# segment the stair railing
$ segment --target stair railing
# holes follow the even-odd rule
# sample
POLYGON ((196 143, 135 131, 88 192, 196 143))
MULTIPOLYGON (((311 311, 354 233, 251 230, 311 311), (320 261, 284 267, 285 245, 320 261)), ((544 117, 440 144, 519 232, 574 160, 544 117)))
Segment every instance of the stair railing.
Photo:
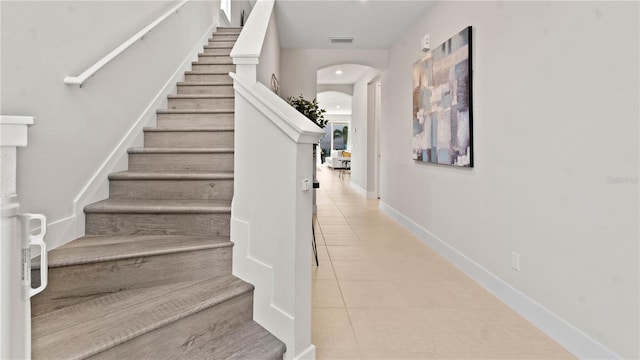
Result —
POLYGON ((315 358, 315 348, 311 343, 311 319, 312 199, 313 165, 312 148, 325 132, 257 80, 257 66, 274 7, 274 0, 258 0, 255 5, 231 53, 237 72, 230 74, 234 80, 235 110, 234 195, 231 220, 231 239, 234 243, 233 254, 233 274, 255 285, 254 319, 286 344, 285 359, 315 358))
POLYGON ((78 85, 81 87, 88 79, 94 75, 101 69, 112 61, 136 42, 140 40, 171 15, 178 12, 189 0, 183 0, 173 7, 151 23, 117 47, 78 76, 68 76, 64 78, 64 83, 74 85, 78 85))
POLYGON ((46 231, 46 217, 38 214, 20 214, 18 198, 16 189, 17 147, 25 147, 27 143, 27 127, 34 124, 34 117, 2 115, 0 119, 0 140, 1 162, 0 203, 1 214, 0 227, 0 300, 0 359, 27 359, 31 357, 31 317, 30 298, 43 290, 47 284, 47 254, 44 238, 46 231), (31 288, 31 246, 38 246, 40 251, 40 285, 35 289, 31 288), (37 234, 32 234, 32 228, 39 229, 37 234))

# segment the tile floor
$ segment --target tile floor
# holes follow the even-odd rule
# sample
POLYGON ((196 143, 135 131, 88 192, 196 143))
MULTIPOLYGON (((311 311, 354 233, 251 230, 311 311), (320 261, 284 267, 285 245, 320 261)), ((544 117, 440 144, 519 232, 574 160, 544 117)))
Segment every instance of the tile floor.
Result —
POLYGON ((315 225, 320 267, 313 266, 313 310, 312 342, 316 345, 317 359, 567 359, 575 357, 428 247, 408 231, 378 209, 378 201, 364 198, 351 189, 348 175, 341 179, 338 171, 319 166, 318 176, 321 186, 317 193, 318 212, 315 225))

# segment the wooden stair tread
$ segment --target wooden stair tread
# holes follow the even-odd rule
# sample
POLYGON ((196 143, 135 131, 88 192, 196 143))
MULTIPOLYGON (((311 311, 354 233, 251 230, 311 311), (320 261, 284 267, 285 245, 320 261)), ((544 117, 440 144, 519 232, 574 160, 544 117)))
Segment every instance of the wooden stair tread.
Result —
POLYGON ((168 95, 169 100, 170 99, 227 99, 234 98, 234 96, 232 95, 228 95, 206 94, 176 94, 174 95, 168 95))
POLYGON ((230 55, 216 54, 212 54, 206 53, 200 52, 202 53, 198 53, 198 57, 218 57, 231 58, 230 55))
POLYGON ((253 290, 253 286, 233 276, 225 276, 194 282, 185 282, 161 286, 123 291, 111 294, 39 316, 34 318, 32 332, 32 348, 33 358, 68 359, 82 359, 94 355, 169 324, 253 290))
POLYGON ((286 350, 286 345, 254 321, 247 321, 225 335, 218 338, 212 338, 187 348, 184 354, 184 358, 195 359, 234 359, 238 360, 243 359, 247 360, 264 359, 279 359, 286 350))
POLYGON ((186 81, 184 82, 179 82, 178 81, 177 86, 233 86, 232 82, 225 83, 215 82, 202 82, 186 81))
POLYGON ((234 179, 234 174, 231 172, 219 172, 215 173, 207 172, 149 172, 123 171, 121 172, 113 173, 109 174, 109 179, 112 180, 225 180, 234 179))
POLYGON ((217 128, 209 127, 146 127, 142 130, 145 132, 230 132, 234 131, 234 127, 230 126, 221 126, 217 128))
POLYGON ((201 63, 197 61, 192 62, 192 65, 233 65, 233 63, 230 57, 229 56, 229 60, 225 62, 209 63, 201 63))
POLYGON ((153 154, 201 154, 205 153, 210 154, 233 153, 235 149, 231 148, 129 148, 128 151, 129 154, 140 154, 144 153, 153 154))
POLYGON ((147 256, 151 256, 232 246, 228 236, 199 236, 169 235, 137 235, 133 236, 84 236, 49 252, 48 257, 49 268, 84 264, 147 256))
POLYGON ((170 109, 168 110, 157 110, 156 113, 159 114, 225 114, 234 113, 234 109, 170 109))
POLYGON ((207 70, 203 70, 197 71, 191 70, 189 71, 185 71, 186 76, 187 75, 229 75, 229 71, 217 71, 207 70))
POLYGON ((231 209, 230 201, 226 200, 194 200, 138 199, 108 199, 88 205, 84 208, 85 213, 89 214, 94 213, 127 213, 131 214, 150 213, 154 213, 158 214, 163 213, 169 214, 184 213, 230 213, 231 209))

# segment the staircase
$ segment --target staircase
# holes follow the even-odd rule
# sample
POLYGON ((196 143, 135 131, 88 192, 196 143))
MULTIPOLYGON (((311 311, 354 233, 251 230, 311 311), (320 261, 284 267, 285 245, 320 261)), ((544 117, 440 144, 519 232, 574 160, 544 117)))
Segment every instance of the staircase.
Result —
POLYGON ((219 28, 185 76, 185 81, 177 84, 177 94, 168 96, 168 110, 157 110, 157 128, 144 128, 144 147, 129 149, 129 170, 110 175, 110 198, 85 207, 87 235, 49 252, 49 284, 46 290, 32 299, 32 357, 38 359, 282 359, 285 349, 284 344, 252 320, 253 286, 231 275, 232 244, 229 239, 234 162, 234 95, 232 81, 227 72, 235 70, 229 54, 241 28, 219 28))

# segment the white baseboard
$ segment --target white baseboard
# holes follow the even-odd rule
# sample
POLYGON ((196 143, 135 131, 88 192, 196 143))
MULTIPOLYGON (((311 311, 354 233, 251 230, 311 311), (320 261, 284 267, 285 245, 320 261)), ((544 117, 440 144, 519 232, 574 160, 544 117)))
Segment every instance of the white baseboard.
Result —
POLYGON ((215 24, 212 24, 174 72, 154 98, 148 105, 121 140, 113 149, 104 161, 98 168, 73 201, 73 213, 69 216, 49 222, 47 226, 48 230, 46 240, 48 251, 84 235, 85 218, 83 210, 86 205, 103 199, 108 196, 108 174, 117 171, 125 170, 127 166, 127 149, 133 146, 137 141, 142 145, 142 129, 147 126, 155 125, 156 115, 156 110, 167 106, 167 95, 175 92, 177 82, 182 79, 186 70, 190 69, 192 61, 196 60, 203 47, 208 41, 215 28, 215 24))
POLYGON ((523 293, 516 289, 452 247, 413 221, 384 202, 380 201, 379 208, 413 233, 419 238, 497 297, 556 341, 577 357, 583 359, 619 359, 620 357, 577 328, 555 314, 523 293))
MULTIPOLYGON (((316 358, 316 349, 314 345, 310 345, 310 346, 293 359, 296 360, 315 360, 316 358)), ((285 357, 286 359, 286 355, 285 353, 285 357)))
POLYGON ((351 181, 350 184, 352 189, 358 193, 360 195, 368 199, 376 199, 377 197, 376 193, 373 191, 368 191, 351 181))

